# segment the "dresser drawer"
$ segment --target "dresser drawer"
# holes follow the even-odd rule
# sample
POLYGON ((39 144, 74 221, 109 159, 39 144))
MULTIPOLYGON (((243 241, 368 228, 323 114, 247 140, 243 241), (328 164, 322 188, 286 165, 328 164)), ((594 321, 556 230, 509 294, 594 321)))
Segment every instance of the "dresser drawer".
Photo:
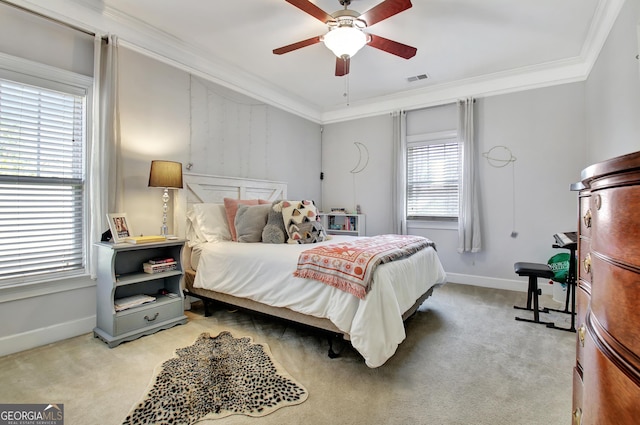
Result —
POLYGON ((585 290, 579 287, 576 292, 576 344, 576 356, 577 362, 582 366, 584 362, 584 340, 586 337, 586 317, 588 309, 589 300, 589 296, 585 290))
POLYGON ((582 424, 583 404, 583 397, 584 387, 581 374, 578 368, 574 368, 573 375, 573 397, 572 420, 572 424, 582 424))
POLYGON ((118 313, 115 318, 115 326, 114 335, 121 335, 128 332, 142 330, 146 327, 155 325, 165 321, 180 317, 183 313, 183 302, 181 298, 177 298, 157 304, 146 306, 140 307, 118 313))
POLYGON ((591 197, 592 227, 591 250, 624 263, 640 267, 640 216, 640 207, 637 206, 640 199, 640 186, 622 186, 593 192, 591 197))
POLYGON ((591 240, 588 238, 583 238, 581 237, 579 242, 577 270, 579 278, 590 285, 591 283, 591 254, 590 250, 591 246, 591 240))
MULTIPOLYGON (((603 260, 595 254, 592 258, 592 271, 593 275, 590 304, 591 312, 596 318, 599 323, 615 342, 610 341, 611 344, 621 345, 633 353, 640 353, 640 328, 637 321, 639 301, 638 291, 639 287, 638 274, 603 260)), ((640 363, 636 366, 640 369, 640 363)), ((607 337, 605 333, 602 337, 607 337)))
POLYGON ((592 214, 590 202, 591 196, 581 196, 579 200, 579 232, 581 236, 587 237, 591 237, 592 218, 592 214))
POLYGON ((585 342, 585 362, 582 377, 583 386, 582 403, 582 418, 581 425, 636 425, 640 416, 640 388, 637 383, 618 367, 615 353, 601 351, 597 346, 590 332, 585 342))

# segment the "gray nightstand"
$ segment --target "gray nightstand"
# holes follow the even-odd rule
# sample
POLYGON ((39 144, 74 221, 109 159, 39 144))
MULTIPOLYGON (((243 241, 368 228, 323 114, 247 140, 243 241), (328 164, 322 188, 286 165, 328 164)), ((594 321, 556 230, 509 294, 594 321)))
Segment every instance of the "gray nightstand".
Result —
POLYGON ((123 342, 132 340, 177 325, 187 323, 187 318, 184 314, 183 295, 180 284, 183 274, 181 256, 185 240, 174 240, 159 243, 127 244, 98 243, 97 315, 97 324, 93 334, 107 343, 109 347, 114 347, 123 342), (174 258, 177 263, 177 269, 152 274, 143 272, 143 263, 155 258, 167 258, 174 258), (120 311, 116 311, 115 300, 137 295, 148 295, 157 298, 154 302, 141 305, 120 311))

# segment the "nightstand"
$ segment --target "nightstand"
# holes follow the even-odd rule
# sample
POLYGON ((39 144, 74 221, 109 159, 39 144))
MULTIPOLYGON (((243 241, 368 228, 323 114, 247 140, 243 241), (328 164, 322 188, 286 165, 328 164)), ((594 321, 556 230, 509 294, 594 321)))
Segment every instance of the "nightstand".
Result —
POLYGON ((180 284, 183 274, 181 256, 185 240, 174 240, 156 243, 134 244, 123 243, 119 244, 101 243, 96 244, 98 253, 97 310, 97 325, 94 329, 94 336, 103 340, 111 348, 124 342, 187 322, 187 318, 184 314, 184 298, 180 284), (176 262, 175 269, 150 273, 143 272, 143 264, 150 260, 159 258, 173 258, 176 262), (121 304, 122 300, 139 298, 144 295, 154 297, 154 301, 117 311, 116 303, 121 304))

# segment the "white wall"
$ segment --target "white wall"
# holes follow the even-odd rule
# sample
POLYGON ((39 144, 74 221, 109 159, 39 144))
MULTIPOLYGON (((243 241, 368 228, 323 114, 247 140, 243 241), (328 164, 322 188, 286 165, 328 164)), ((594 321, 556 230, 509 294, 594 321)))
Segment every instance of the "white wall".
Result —
POLYGON ((367 118, 328 125, 324 127, 322 141, 322 162, 324 175, 322 208, 328 211, 332 208, 345 208, 351 212, 355 211, 356 205, 360 204, 362 213, 366 214, 366 235, 389 233, 392 226, 392 189, 394 182, 391 176, 393 161, 393 148, 390 142, 392 138, 393 124, 391 115, 367 118), (363 143, 370 154, 367 166, 360 173, 351 173, 360 158, 360 152, 355 142, 363 143))
POLYGON ((627 0, 624 5, 592 70, 587 81, 585 90, 587 122, 586 132, 587 140, 587 164, 593 163, 640 150, 640 61, 636 57, 640 52, 638 44, 640 19, 640 0, 627 0))
POLYGON ((127 49, 120 47, 120 104, 124 190, 124 210, 135 233, 157 234, 161 224, 162 212, 161 189, 147 187, 150 163, 155 159, 173 160, 193 165, 191 172, 282 181, 289 183, 288 193, 290 198, 320 199, 320 125, 311 122, 198 78, 191 79, 189 73, 127 49))
MULTIPOLYGON (((134 233, 157 234, 161 225, 162 213, 161 190, 147 187, 150 163, 154 159, 168 159, 193 164, 193 172, 265 179, 289 182, 289 197, 320 199, 320 126, 297 116, 259 103, 252 99, 236 97, 220 102, 220 91, 195 88, 222 107, 217 110, 225 117, 222 127, 207 127, 207 135, 195 130, 197 138, 192 145, 192 88, 189 73, 125 48, 120 48, 119 62, 121 146, 121 155, 118 159, 122 167, 123 197, 122 211, 126 212, 134 233), (246 114, 245 102, 252 105, 246 114), (224 161, 220 161, 220 153, 226 153, 224 161), (254 121, 257 112, 259 125, 254 121)), ((45 291, 0 288, 0 356, 92 331, 95 325, 96 303, 95 282, 86 277, 71 282, 49 282, 45 291)), ((193 128, 204 129, 198 121, 193 128)))
MULTIPOLYGON (((411 228, 410 233, 427 236, 437 243, 440 257, 451 281, 513 288, 513 263, 517 261, 545 261, 557 252, 551 247, 554 233, 576 230, 576 194, 569 191, 570 184, 576 182, 585 163, 585 133, 584 88, 582 82, 476 100, 475 109, 475 129, 479 155, 479 172, 483 238, 483 251, 476 254, 457 254, 457 230, 430 228, 411 228), (492 168, 481 154, 497 145, 507 145, 517 159, 514 164, 516 192, 515 205, 517 238, 512 238, 513 204, 512 167, 492 168)), ((323 141, 324 202, 328 207, 353 205, 349 171, 356 160, 357 151, 352 145, 353 140, 363 142, 369 147, 371 162, 357 182, 357 199, 367 217, 367 231, 369 235, 391 232, 393 171, 392 162, 392 124, 389 115, 325 125, 323 141)), ((407 122, 412 132, 451 130, 451 116, 456 107, 421 111, 416 122, 407 122)))
POLYGON ((0 52, 88 76, 93 76, 93 36, 73 30, 67 27, 20 10, 0 2, 0 52))
POLYGON ((513 263, 519 261, 544 262, 558 251, 551 248, 554 232, 576 231, 577 195, 569 190, 570 184, 578 181, 584 161, 584 103, 582 82, 476 100, 475 131, 479 154, 487 152, 493 147, 502 145, 509 148, 516 160, 504 168, 494 168, 482 154, 479 159, 479 173, 483 239, 483 251, 476 254, 453 254, 457 239, 457 231, 449 232, 447 238, 442 230, 435 235, 442 235, 447 251, 453 253, 444 257, 447 272, 464 275, 458 279, 469 280, 465 275, 503 279, 514 279, 513 263), (516 238, 510 237, 513 229, 519 234, 516 238), (513 225, 515 203, 515 228, 513 225), (515 181, 515 202, 513 193, 515 181))

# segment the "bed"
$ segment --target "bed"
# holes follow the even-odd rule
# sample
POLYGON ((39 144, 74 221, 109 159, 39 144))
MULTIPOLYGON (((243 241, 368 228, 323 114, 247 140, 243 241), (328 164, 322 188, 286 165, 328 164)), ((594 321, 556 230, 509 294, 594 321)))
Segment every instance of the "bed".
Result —
MULTIPOLYGON (((372 368, 379 367, 391 358, 406 335, 403 322, 431 295, 434 289, 446 281, 446 276, 434 247, 425 248, 406 258, 379 265, 374 273, 371 289, 363 299, 332 286, 313 280, 293 276, 300 253, 314 247, 331 244, 350 243, 358 237, 335 235, 329 240, 311 244, 298 244, 242 243, 220 239, 204 241, 202 236, 194 236, 194 211, 214 211, 220 215, 220 206, 225 199, 259 200, 269 206, 274 201, 287 198, 287 185, 281 182, 236 178, 184 173, 185 190, 181 191, 175 202, 177 233, 189 239, 182 258, 185 270, 184 289, 186 294, 208 301, 213 300, 324 330, 350 341, 353 348, 361 354, 367 366, 372 368)), ((330 346, 330 355, 335 353, 330 346)))

